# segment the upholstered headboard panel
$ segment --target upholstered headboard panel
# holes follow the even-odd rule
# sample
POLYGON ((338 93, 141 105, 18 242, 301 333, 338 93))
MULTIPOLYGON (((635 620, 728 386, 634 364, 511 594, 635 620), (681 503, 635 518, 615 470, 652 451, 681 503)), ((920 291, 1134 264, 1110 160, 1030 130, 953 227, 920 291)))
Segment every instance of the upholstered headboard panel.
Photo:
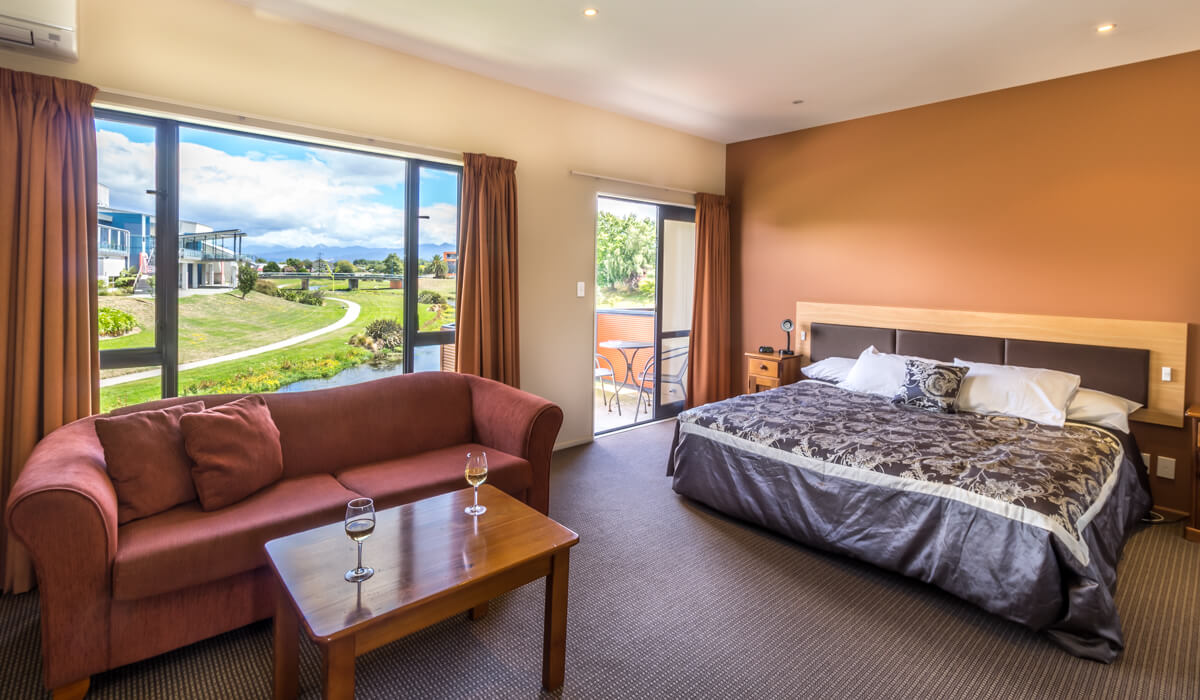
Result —
POLYGON ((964 360, 997 364, 1003 364, 1005 355, 1005 339, 991 337, 903 330, 897 330, 897 352, 901 354, 952 362, 956 357, 964 360))
POLYGON ((813 362, 830 356, 855 358, 866 348, 873 345, 881 352, 892 352, 950 362, 957 358, 972 361, 1054 369, 1080 375, 1084 387, 1112 393, 1146 405, 1148 398, 1148 375, 1150 354, 1148 350, 1038 341, 1021 340, 957 334, 813 323, 811 345, 813 362))
POLYGON ((831 357, 856 357, 865 349, 873 345, 879 352, 896 353, 896 331, 892 329, 813 323, 811 327, 811 362, 831 357))
POLYGON ((1145 405, 1148 401, 1149 350, 1118 348, 1023 340, 1006 340, 1006 364, 1030 367, 1041 367, 1079 374, 1082 381, 1082 386, 1122 396, 1145 405))

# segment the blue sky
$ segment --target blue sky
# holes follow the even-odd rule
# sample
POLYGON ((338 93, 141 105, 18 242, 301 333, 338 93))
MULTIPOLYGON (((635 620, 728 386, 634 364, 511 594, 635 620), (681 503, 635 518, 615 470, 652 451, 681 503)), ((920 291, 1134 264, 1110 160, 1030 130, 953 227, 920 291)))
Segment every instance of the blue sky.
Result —
MULTIPOLYGON (((405 162, 401 159, 192 127, 180 127, 180 217, 219 229, 240 228, 248 234, 248 246, 361 246, 391 248, 402 246, 405 196, 405 162)), ((112 207, 149 211, 153 202, 143 191, 154 186, 154 129, 145 126, 98 120, 99 181, 110 188, 112 207)), ((431 218, 421 221, 421 243, 453 243, 457 228, 457 173, 421 168, 420 210, 431 218)))

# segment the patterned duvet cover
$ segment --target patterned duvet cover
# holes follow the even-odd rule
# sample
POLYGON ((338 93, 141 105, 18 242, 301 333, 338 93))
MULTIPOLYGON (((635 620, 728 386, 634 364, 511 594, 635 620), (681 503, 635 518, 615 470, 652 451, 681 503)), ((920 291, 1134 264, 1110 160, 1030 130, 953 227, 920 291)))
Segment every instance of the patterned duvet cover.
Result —
POLYGON ((813 546, 847 554, 936 585, 990 611, 1044 632, 1073 654, 1106 662, 1114 660, 1124 646, 1113 598, 1117 563, 1124 540, 1151 505, 1145 475, 1130 436, 1083 424, 1051 427, 1016 418, 968 413, 946 414, 892 404, 887 399, 848 391, 820 382, 807 381, 692 409, 680 414, 669 469, 675 491, 731 515, 754 522, 813 546))

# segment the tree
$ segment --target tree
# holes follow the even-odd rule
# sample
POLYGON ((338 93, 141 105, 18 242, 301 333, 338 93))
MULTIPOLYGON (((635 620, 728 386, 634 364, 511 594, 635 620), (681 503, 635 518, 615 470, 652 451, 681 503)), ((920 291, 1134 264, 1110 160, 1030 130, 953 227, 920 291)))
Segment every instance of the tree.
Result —
POLYGON ((633 213, 622 219, 608 212, 600 212, 598 217, 597 238, 597 285, 615 290, 619 286, 630 292, 637 291, 641 279, 655 267, 657 251, 656 224, 651 218, 638 219, 633 213))
POLYGON ((402 268, 402 261, 396 253, 393 252, 388 254, 382 263, 384 272, 388 274, 399 274, 402 268))
POLYGON ((282 271, 278 263, 274 261, 270 261, 265 264, 263 268, 263 272, 269 272, 273 273, 282 271))
POLYGON ((305 261, 292 257, 285 260, 285 265, 295 271, 300 272, 307 271, 311 265, 311 263, 307 264, 305 261))
POLYGON ((310 259, 304 259, 301 261, 299 261, 301 265, 301 269, 305 271, 313 271, 314 261, 310 259))
POLYGON ((262 264, 266 263, 267 261, 266 259, 260 256, 259 257, 255 257, 255 263, 262 264))
POLYGON ((243 300, 254 289, 258 278, 258 271, 251 265, 243 262, 238 265, 237 288, 241 292, 243 300))
POLYGON ((435 254, 431 260, 426 270, 431 273, 435 278, 442 279, 447 277, 448 272, 448 268, 441 254, 435 254))
POLYGON ((356 266, 349 261, 345 260, 337 261, 335 272, 340 273, 352 273, 356 272, 356 266))

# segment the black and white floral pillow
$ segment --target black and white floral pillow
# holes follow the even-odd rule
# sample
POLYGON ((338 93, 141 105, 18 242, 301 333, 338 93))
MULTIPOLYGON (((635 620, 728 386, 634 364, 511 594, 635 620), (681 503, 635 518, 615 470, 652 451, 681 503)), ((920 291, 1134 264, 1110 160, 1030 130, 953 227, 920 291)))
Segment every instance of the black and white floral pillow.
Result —
POLYGON ((905 383, 892 399, 893 403, 910 406, 943 413, 953 413, 955 401, 969 368, 960 366, 946 365, 912 359, 907 359, 905 365, 905 383))

